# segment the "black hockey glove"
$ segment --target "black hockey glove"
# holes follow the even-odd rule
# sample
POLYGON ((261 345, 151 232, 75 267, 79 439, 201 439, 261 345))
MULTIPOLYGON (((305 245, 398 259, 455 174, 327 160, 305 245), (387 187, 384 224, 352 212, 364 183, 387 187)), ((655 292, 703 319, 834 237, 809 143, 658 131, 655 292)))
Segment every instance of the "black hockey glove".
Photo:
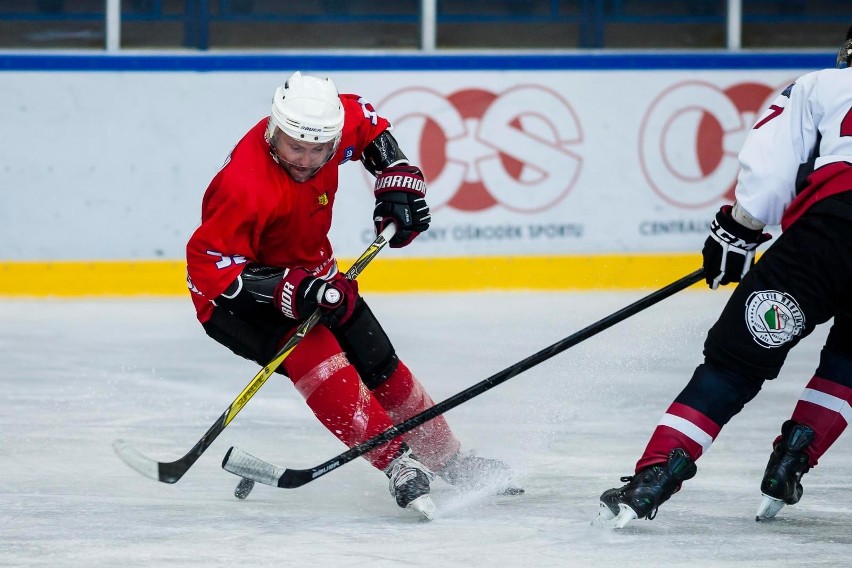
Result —
POLYGON ((330 281, 311 276, 309 272, 302 268, 291 268, 286 271, 281 281, 276 287, 274 295, 275 306, 287 317, 297 320, 304 320, 318 308, 322 311, 322 321, 330 327, 341 325, 351 316, 358 294, 358 286, 356 281, 347 279, 340 274, 330 281))
POLYGON ((771 239, 772 236, 757 229, 751 229, 740 224, 731 216, 732 206, 726 205, 719 210, 711 224, 710 234, 706 240, 702 251, 705 276, 705 281, 711 289, 716 289, 720 284, 725 285, 732 282, 739 282, 754 264, 756 250, 759 245, 771 239))
POLYGON ((374 211, 374 221, 377 235, 392 221, 397 225, 397 231, 388 243, 391 248, 399 248, 406 246, 418 235, 428 229, 431 217, 429 208, 425 200, 426 184, 421 170, 413 165, 390 166, 377 175, 375 186, 376 205, 374 211))

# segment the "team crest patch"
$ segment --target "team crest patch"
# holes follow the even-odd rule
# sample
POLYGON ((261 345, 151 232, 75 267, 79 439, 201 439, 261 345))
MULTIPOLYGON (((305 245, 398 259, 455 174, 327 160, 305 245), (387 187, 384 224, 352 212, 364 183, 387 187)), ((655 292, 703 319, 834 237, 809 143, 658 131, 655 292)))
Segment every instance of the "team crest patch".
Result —
POLYGON ((342 164, 348 161, 353 157, 354 153, 354 146, 347 146, 344 151, 343 156, 339 163, 342 164))
POLYGON ((327 192, 326 194, 325 192, 320 195, 317 198, 318 203, 320 206, 324 206, 328 205, 329 200, 328 199, 327 192))
POLYGON ((795 299, 788 294, 772 290, 751 293, 746 303, 745 319, 749 330, 757 343, 765 347, 772 348, 777 347, 791 340, 802 333, 805 322, 804 315, 795 299))

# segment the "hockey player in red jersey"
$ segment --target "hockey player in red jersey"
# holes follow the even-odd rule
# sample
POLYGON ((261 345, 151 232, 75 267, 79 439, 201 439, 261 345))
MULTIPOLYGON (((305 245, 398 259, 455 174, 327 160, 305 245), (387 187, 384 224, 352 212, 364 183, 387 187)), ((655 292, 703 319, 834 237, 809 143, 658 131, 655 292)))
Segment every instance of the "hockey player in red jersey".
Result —
MULTIPOLYGON (((425 200, 426 187, 422 171, 410 163, 389 131, 389 121, 378 115, 367 101, 356 95, 340 94, 331 80, 295 72, 274 93, 271 115, 259 121, 238 143, 205 192, 202 205, 202 221, 187 244, 188 282, 200 322, 208 335, 237 354, 265 365, 302 320, 319 308, 323 315, 320 325, 315 326, 283 362, 282 368, 322 424, 350 448, 433 405, 432 399, 397 354, 388 337, 359 291, 357 283, 340 274, 329 236, 341 164, 358 160, 376 177, 374 221, 378 233, 391 221, 398 227, 389 247, 404 247, 430 226, 430 212, 425 200)), ((434 506, 428 493, 435 473, 451 483, 475 487, 490 473, 508 477, 508 467, 501 462, 460 454, 460 445, 443 417, 438 417, 365 455, 366 460, 389 476, 391 493, 401 507, 413 507, 428 516, 434 506)), ((243 498, 251 488, 242 484, 236 495, 243 498)))
POLYGON ((834 318, 815 373, 775 442, 760 488, 764 496, 757 510, 757 520, 774 516, 783 505, 797 503, 802 494, 801 476, 815 465, 852 419, 852 179, 852 28, 838 55, 836 68, 805 74, 781 93, 758 120, 746 140, 739 156, 740 166, 734 206, 723 206, 716 216, 702 252, 707 283, 712 288, 734 282, 739 283, 705 341, 703 362, 660 420, 627 484, 602 493, 597 523, 619 529, 636 518, 654 518, 658 507, 697 473, 695 461, 708 449, 726 423, 756 396, 764 381, 776 378, 790 349, 820 325, 834 318), (783 233, 753 267, 755 249, 770 237, 762 231, 766 225, 781 225, 783 233))

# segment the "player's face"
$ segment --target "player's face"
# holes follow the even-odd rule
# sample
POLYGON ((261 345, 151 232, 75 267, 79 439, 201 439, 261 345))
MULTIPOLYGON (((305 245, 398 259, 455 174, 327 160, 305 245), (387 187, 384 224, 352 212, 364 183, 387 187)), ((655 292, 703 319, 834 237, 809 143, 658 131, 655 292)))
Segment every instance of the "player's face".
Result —
POLYGON ((323 143, 312 143, 296 140, 284 134, 280 134, 274 137, 272 147, 278 158, 279 162, 295 181, 300 183, 306 181, 316 173, 330 158, 334 150, 334 141, 323 143))

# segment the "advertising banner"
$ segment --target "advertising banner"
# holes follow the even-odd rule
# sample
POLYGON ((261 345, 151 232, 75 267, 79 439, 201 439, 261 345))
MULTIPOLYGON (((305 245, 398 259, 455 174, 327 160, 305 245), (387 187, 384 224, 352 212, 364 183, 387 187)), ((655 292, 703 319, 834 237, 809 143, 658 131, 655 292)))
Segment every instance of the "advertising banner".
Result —
MULTIPOLYGON (((402 149, 427 175, 433 227, 398 256, 431 257, 590 254, 694 251, 704 239, 708 221, 719 205, 731 200, 737 174, 737 153, 747 133, 775 95, 803 71, 680 70, 672 71, 348 71, 328 73, 342 92, 358 93, 391 122, 402 149)), ((4 130, 0 145, 5 164, 0 172, 0 258, 8 260, 86 259, 183 259, 186 240, 197 224, 203 191, 241 135, 268 113, 271 95, 289 72, 167 73, 145 72, 50 73, 0 72, 0 122, 4 130)), ((340 256, 355 256, 372 238, 371 178, 359 164, 343 164, 332 236, 340 256)))

